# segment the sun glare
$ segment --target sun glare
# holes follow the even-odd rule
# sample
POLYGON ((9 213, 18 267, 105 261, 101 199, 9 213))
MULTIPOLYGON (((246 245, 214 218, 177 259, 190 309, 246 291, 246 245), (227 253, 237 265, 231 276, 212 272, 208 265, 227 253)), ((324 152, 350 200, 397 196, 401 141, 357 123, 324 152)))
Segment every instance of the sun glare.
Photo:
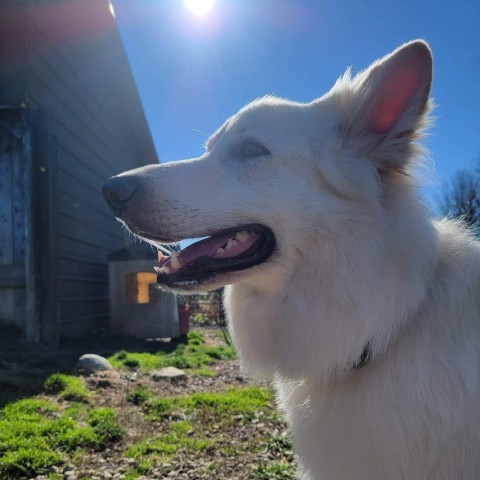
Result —
POLYGON ((198 17, 205 16, 212 8, 216 0, 183 0, 184 3, 189 10, 194 15, 198 17))

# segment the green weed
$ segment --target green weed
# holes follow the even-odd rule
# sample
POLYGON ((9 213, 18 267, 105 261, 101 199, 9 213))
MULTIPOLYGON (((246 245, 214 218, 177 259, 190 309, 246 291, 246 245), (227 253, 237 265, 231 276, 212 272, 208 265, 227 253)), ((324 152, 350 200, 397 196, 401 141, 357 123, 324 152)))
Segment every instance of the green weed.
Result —
MULTIPOLYGON (((139 358, 133 358, 132 356, 128 355, 127 355, 123 361, 123 366, 134 369, 140 367, 141 363, 139 358)), ((136 354, 137 357, 142 354, 136 354)))
POLYGON ((135 480, 142 475, 140 472, 135 469, 130 469, 125 472, 125 480, 135 480))
POLYGON ((144 403, 152 397, 151 393, 147 388, 143 386, 139 386, 127 394, 126 399, 130 402, 136 405, 140 405, 144 403))
POLYGON ((115 368, 124 368, 150 370, 171 366, 182 369, 201 369, 220 360, 235 358, 235 352, 229 345, 210 346, 205 343, 205 337, 199 332, 194 330, 187 333, 188 344, 178 344, 172 351, 165 351, 161 350, 153 353, 145 352, 127 352, 123 350, 109 358, 109 360, 115 368))
POLYGON ((194 369, 190 372, 194 375, 197 375, 203 377, 212 378, 216 376, 217 375, 215 371, 210 368, 206 367, 203 367, 198 369, 194 369))
POLYGON ((48 473, 52 466, 62 464, 65 460, 65 454, 72 452, 80 448, 92 448, 97 449, 105 447, 108 443, 118 440, 121 435, 121 431, 116 423, 113 412, 109 409, 98 409, 90 411, 87 418, 87 425, 81 426, 72 418, 68 416, 73 410, 62 412, 59 407, 45 400, 33 399, 24 399, 7 405, 0 412, 0 479, 4 480, 24 476, 33 476, 44 473, 48 473))
POLYGON ((110 443, 121 439, 123 435, 123 431, 116 421, 116 414, 112 408, 98 408, 91 410, 88 416, 88 421, 97 437, 97 447, 103 447, 110 443))
POLYGON ((160 415, 182 410, 189 413, 197 409, 204 410, 208 410, 208 414, 220 416, 232 416, 240 414, 246 417, 252 416, 258 409, 271 406, 270 395, 267 391, 258 387, 249 387, 245 388, 233 388, 222 392, 210 393, 198 393, 185 397, 159 398, 147 403, 146 408, 148 412, 151 416, 160 415))
MULTIPOLYGON (((131 446, 125 452, 126 456, 134 458, 138 462, 148 460, 151 469, 160 467, 162 463, 168 463, 177 455, 182 455, 186 458, 210 458, 211 451, 221 451, 223 455, 234 456, 240 459, 245 455, 250 456, 259 452, 269 452, 275 457, 283 457, 287 451, 291 453, 292 445, 289 437, 272 435, 262 430, 257 431, 255 425, 260 421, 275 424, 275 429, 283 429, 285 424, 275 415, 269 390, 253 387, 233 388, 219 392, 199 393, 183 397, 151 398, 142 404, 148 420, 160 421, 164 431, 154 438, 149 438, 131 446), (231 441, 229 433, 238 428, 239 422, 252 430, 248 442, 231 441), (184 419, 171 422, 176 418, 184 419)), ((260 480, 294 480, 294 467, 287 461, 282 462, 272 459, 272 463, 259 464, 251 472, 251 477, 260 480)), ((205 464, 205 476, 213 475, 217 468, 214 461, 205 464)), ((148 474, 150 471, 141 471, 136 467, 136 473, 148 474)))
MULTIPOLYGON (((145 440, 130 446, 125 452, 126 457, 135 458, 138 463, 148 461, 149 468, 152 468, 153 462, 165 462, 183 450, 196 451, 201 452, 212 445, 212 441, 209 439, 190 436, 189 433, 193 433, 193 425, 187 421, 179 421, 171 423, 166 432, 160 435, 156 438, 145 440)), ((139 469, 137 465, 137 470, 141 473, 149 473, 143 469, 139 469)))
POLYGON ((286 462, 274 462, 266 464, 261 463, 257 468, 257 480, 296 480, 295 472, 290 463, 286 462))
POLYGON ((83 402, 88 402, 91 395, 87 388, 83 379, 73 376, 57 373, 48 377, 44 384, 44 389, 47 394, 57 394, 60 398, 68 401, 83 402))

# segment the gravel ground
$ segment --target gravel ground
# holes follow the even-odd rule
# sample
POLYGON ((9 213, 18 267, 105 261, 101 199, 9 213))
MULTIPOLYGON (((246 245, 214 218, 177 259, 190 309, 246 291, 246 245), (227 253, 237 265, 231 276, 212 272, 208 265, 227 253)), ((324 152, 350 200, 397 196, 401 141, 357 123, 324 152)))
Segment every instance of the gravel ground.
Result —
MULTIPOLYGON (((153 421, 145 419, 142 408, 127 401, 127 393, 142 385, 159 397, 184 396, 199 392, 218 392, 231 387, 239 387, 253 384, 268 387, 266 383, 252 382, 242 377, 237 360, 228 360, 209 367, 216 373, 215 377, 192 375, 176 380, 153 380, 153 372, 136 372, 116 371, 101 372, 84 377, 88 388, 97 392, 94 402, 97 407, 113 407, 117 412, 119 422, 125 431, 124 439, 103 451, 82 453, 74 458, 69 465, 53 469, 60 478, 67 480, 87 479, 91 480, 112 479, 123 480, 133 478, 132 473, 138 465, 135 459, 125 457, 124 452, 128 446, 146 438, 152 438, 175 418, 167 418, 153 421)), ((222 449, 209 448, 201 452, 180 452, 166 463, 156 465, 145 474, 137 478, 141 480, 174 478, 179 480, 208 479, 230 480, 239 479, 266 480, 270 479, 289 480, 294 478, 293 473, 296 463, 289 441, 285 425, 281 419, 263 418, 261 411, 259 416, 247 422, 241 417, 228 425, 216 425, 214 418, 208 430, 201 433, 207 438, 223 438, 226 444, 236 449, 235 454, 227 453, 222 449), (253 451, 249 446, 253 441, 267 437, 273 441, 267 447, 253 451), (267 466, 273 464, 288 465, 287 471, 277 472, 267 466)), ((207 329, 203 332, 209 342, 218 342, 214 329, 207 329)), ((47 476, 39 475, 34 480, 48 480, 47 476)))

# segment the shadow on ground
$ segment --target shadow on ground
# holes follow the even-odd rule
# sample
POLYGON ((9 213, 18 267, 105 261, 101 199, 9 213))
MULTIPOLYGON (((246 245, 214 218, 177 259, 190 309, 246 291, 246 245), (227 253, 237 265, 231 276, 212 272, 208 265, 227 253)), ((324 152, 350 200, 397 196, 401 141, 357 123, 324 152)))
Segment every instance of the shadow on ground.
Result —
POLYGON ((77 365, 78 358, 84 353, 95 353, 104 357, 108 357, 122 350, 127 350, 131 352, 171 352, 181 343, 187 343, 186 337, 176 340, 156 339, 144 340, 113 337, 109 335, 96 334, 90 338, 82 338, 63 342, 61 346, 57 348, 47 346, 25 340, 16 329, 2 329, 0 340, 0 408, 11 401, 41 393, 46 379, 53 373, 62 373, 69 374, 78 372, 77 365))

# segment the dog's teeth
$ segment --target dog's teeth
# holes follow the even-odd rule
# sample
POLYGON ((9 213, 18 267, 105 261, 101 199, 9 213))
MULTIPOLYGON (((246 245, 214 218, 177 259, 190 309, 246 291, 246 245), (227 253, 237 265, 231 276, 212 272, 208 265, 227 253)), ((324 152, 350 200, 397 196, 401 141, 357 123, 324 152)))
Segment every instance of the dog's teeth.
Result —
POLYGON ((242 242, 248 239, 250 235, 249 232, 245 231, 241 231, 237 233, 235 237, 236 240, 242 242))
POLYGON ((178 285, 183 286, 190 286, 198 284, 198 281, 194 280, 190 280, 188 281, 180 281, 174 282, 178 285))
POLYGON ((164 267, 154 267, 155 272, 158 274, 169 274, 170 272, 170 268, 166 266, 162 266, 164 267))
POLYGON ((175 269, 177 269, 181 268, 181 264, 175 252, 172 252, 170 258, 170 262, 171 266, 175 269))
POLYGON ((225 251, 225 249, 221 247, 217 249, 216 255, 223 254, 225 251))
POLYGON ((229 239, 225 248, 225 250, 227 250, 231 248, 237 244, 237 241, 234 239, 229 239))

